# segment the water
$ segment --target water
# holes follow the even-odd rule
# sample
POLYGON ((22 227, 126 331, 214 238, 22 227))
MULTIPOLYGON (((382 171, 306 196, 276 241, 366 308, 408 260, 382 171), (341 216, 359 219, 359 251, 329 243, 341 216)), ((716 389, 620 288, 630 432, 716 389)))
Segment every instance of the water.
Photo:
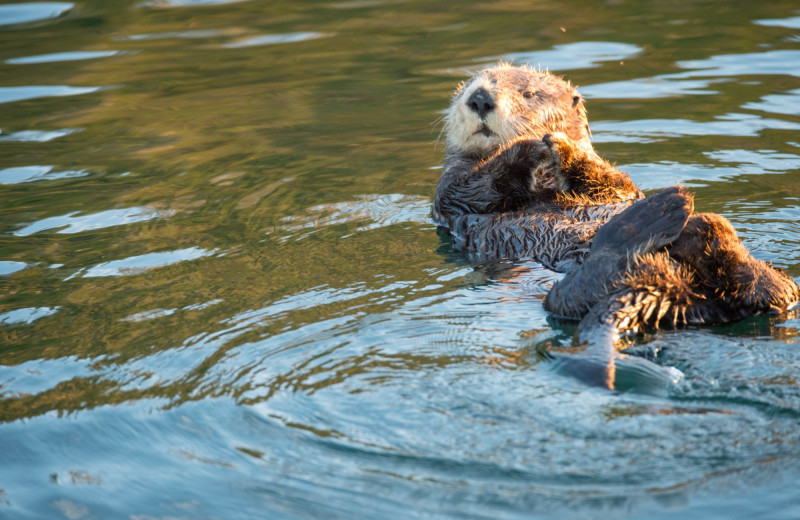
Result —
POLYGON ((428 212, 443 156, 435 122, 464 74, 502 58, 540 63, 582 87, 599 153, 626 169, 646 191, 682 182, 696 193, 696 208, 728 216, 753 254, 800 278, 800 11, 792 1, 742 3, 524 2, 367 1, 291 2, 158 0, 102 2, 0 4, 0 518, 674 518, 800 518, 800 400, 797 314, 755 318, 725 327, 659 333, 634 340, 630 350, 684 374, 681 382, 661 387, 634 377, 641 360, 629 358, 627 387, 616 394, 583 384, 563 372, 553 357, 572 352, 573 326, 549 319, 540 302, 556 275, 530 263, 470 264, 432 226, 428 212))

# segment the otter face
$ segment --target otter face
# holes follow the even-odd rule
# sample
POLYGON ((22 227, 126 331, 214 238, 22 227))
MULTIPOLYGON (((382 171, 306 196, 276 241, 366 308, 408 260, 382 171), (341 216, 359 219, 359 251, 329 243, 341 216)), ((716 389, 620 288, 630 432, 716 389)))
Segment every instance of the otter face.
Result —
POLYGON ((516 67, 506 64, 501 64, 478 73, 456 90, 450 107, 445 117, 445 127, 448 148, 458 153, 486 156, 503 146, 520 139, 540 139, 548 133, 562 132, 579 143, 590 147, 588 125, 582 98, 569 83, 553 75, 527 67, 516 67))

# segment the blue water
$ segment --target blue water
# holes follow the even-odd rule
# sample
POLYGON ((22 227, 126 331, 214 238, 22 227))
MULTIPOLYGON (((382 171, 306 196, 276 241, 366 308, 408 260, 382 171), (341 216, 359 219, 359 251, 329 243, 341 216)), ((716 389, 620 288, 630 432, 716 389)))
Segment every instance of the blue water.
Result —
POLYGON ((0 519, 287 518, 641 518, 800 519, 800 319, 796 311, 717 327, 661 332, 630 339, 617 393, 590 386, 569 375, 559 358, 581 355, 571 324, 554 321, 542 308, 542 298, 559 275, 527 262, 470 263, 430 221, 430 204, 443 161, 438 121, 455 86, 471 72, 502 59, 533 63, 568 77, 587 98, 595 147, 648 191, 682 182, 695 194, 695 207, 726 215, 752 253, 800 279, 800 13, 794 2, 641 4, 569 0, 555 4, 404 1, 285 2, 174 0, 104 2, 90 1, 0 4, 0 519), (655 365, 674 375, 673 381, 643 377, 655 365))

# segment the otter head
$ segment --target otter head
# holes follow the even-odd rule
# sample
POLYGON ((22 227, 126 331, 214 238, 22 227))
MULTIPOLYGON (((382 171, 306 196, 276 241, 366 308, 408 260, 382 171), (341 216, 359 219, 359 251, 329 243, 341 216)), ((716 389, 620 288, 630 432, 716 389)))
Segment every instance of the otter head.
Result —
POLYGON ((568 82, 547 72, 527 67, 518 67, 502 63, 494 67, 482 70, 459 87, 454 94, 451 105, 445 117, 444 129, 447 135, 448 150, 461 154, 487 156, 503 146, 520 139, 540 139, 546 134, 559 132, 563 133, 584 147, 591 149, 587 118, 582 96, 568 82))

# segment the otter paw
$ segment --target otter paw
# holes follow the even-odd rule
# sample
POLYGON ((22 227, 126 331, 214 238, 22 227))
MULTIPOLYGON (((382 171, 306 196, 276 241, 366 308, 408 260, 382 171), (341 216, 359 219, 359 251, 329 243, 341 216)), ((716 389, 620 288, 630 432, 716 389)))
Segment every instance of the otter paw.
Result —
POLYGON ((561 159, 558 153, 548 144, 541 140, 523 140, 515 143, 509 148, 514 150, 516 162, 524 167, 524 174, 527 178, 527 187, 532 192, 559 191, 558 175, 561 170, 561 159))
POLYGON ((545 135, 542 140, 553 152, 558 155, 563 165, 567 166, 572 163, 585 152, 578 144, 569 138, 566 134, 559 132, 545 135))

